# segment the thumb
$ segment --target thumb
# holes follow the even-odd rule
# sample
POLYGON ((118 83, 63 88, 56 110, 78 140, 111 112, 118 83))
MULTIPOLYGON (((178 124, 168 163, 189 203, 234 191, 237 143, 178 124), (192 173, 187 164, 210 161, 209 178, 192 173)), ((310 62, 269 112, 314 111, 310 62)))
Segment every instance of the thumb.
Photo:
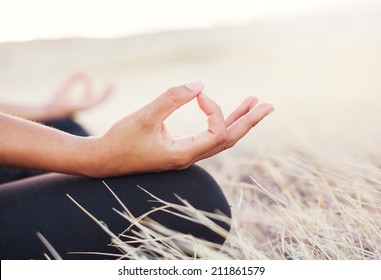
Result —
POLYGON ((156 122, 162 122, 177 109, 187 103, 193 99, 203 90, 204 86, 203 81, 196 81, 191 83, 179 86, 173 87, 169 89, 153 101, 146 107, 146 111, 149 117, 156 122))

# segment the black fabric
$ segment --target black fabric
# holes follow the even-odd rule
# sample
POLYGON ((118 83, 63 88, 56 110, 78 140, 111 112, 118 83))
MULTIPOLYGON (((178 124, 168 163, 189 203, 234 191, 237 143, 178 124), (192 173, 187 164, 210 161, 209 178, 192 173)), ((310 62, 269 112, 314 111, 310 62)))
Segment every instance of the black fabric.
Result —
MULTIPOLYGON (((0 259, 39 259, 44 258, 43 253, 47 251, 36 235, 37 231, 41 232, 64 259, 104 259, 106 256, 67 254, 69 252, 100 252, 119 253, 116 249, 107 245, 110 241, 110 237, 93 221, 66 196, 67 193, 97 218, 105 223, 111 231, 116 234, 121 233, 129 226, 129 222, 114 212, 112 208, 123 210, 121 206, 99 179, 91 179, 82 177, 58 174, 47 174, 0 185, 0 259)), ((210 212, 219 211, 230 217, 230 210, 227 202, 220 188, 211 176, 198 166, 193 166, 185 170, 110 178, 104 180, 134 215, 138 216, 149 211, 154 207, 161 206, 156 202, 149 202, 153 198, 138 187, 138 185, 163 200, 180 204, 174 193, 185 199, 196 208, 210 212)), ((167 227, 217 243, 224 243, 224 238, 205 227, 159 210, 149 217, 167 227)), ((229 225, 219 224, 228 230, 229 225)))

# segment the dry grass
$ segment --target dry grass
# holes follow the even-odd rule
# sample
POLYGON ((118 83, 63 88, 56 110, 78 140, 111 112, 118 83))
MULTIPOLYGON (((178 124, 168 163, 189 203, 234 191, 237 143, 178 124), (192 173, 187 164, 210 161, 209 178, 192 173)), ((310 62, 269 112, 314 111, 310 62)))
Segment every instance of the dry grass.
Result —
POLYGON ((381 172, 380 165, 359 159, 355 159, 343 161, 330 161, 290 152, 285 152, 281 155, 278 150, 277 157, 263 154, 259 155, 243 164, 241 168, 241 181, 229 182, 225 188, 229 197, 243 196, 244 200, 238 208, 236 219, 239 226, 238 230, 250 239, 252 247, 262 255, 250 254, 254 258, 263 256, 270 259, 380 259, 381 229, 381 172))
MULTIPOLYGON (((115 258, 144 259, 191 259, 195 258, 206 259, 381 259, 381 171, 379 163, 356 159, 344 161, 330 161, 287 151, 275 151, 277 157, 264 153, 246 159, 236 166, 237 173, 224 171, 225 165, 220 163, 218 168, 224 179, 223 188, 232 205, 233 217, 231 221, 225 217, 197 210, 179 197, 179 205, 170 204, 155 197, 151 198, 160 202, 161 206, 151 211, 167 211, 171 208, 177 209, 182 217, 205 225, 228 239, 224 246, 218 246, 199 239, 172 231, 149 219, 149 213, 141 217, 134 217, 123 204, 124 212, 115 211, 136 226, 138 230, 133 232, 137 237, 134 241, 124 242, 128 230, 122 236, 109 232, 107 228, 88 213, 112 237, 112 246, 117 246, 122 252, 115 258), (228 233, 214 223, 210 218, 219 219, 232 224, 232 231, 228 233), (132 246, 134 242, 140 242, 139 248, 132 246)), ((208 167, 217 169, 216 161, 210 161, 208 167)))

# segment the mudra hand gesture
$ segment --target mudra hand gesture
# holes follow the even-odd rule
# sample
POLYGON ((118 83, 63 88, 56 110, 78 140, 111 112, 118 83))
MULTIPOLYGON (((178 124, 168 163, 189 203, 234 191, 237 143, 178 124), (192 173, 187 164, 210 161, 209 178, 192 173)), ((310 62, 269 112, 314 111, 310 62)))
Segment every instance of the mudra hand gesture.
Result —
POLYGON ((139 110, 127 116, 112 126, 103 136, 92 138, 91 143, 93 148, 90 175, 98 177, 151 171, 155 172, 174 169, 183 169, 202 159, 210 157, 222 151, 231 147, 265 117, 272 112, 273 108, 270 104, 257 104, 257 97, 248 97, 225 119, 219 106, 202 92, 204 85, 199 81, 193 83, 171 88, 150 103, 139 110), (169 134, 164 122, 173 112, 196 97, 198 104, 207 117, 208 126, 206 130, 197 135, 184 137, 174 138, 169 134))
MULTIPOLYGON (((94 177, 105 177, 147 172, 157 172, 176 169, 183 169, 202 159, 208 158, 232 146, 245 135, 266 116, 274 110, 271 104, 257 104, 257 97, 248 97, 225 119, 219 106, 202 92, 204 84, 200 81, 171 88, 158 97, 153 101, 139 110, 132 113, 116 123, 103 136, 89 137, 79 137, 41 125, 9 116, 4 114, 0 114, 0 126, 5 133, 0 134, 1 143, 0 150, 0 164, 4 166, 38 169, 71 174, 79 174, 94 177), (206 130, 194 136, 175 138, 169 134, 164 122, 174 111, 196 97, 201 110, 206 114, 208 126, 206 130)), ((111 92, 111 87, 106 88, 97 98, 87 93, 80 103, 72 103, 65 101, 65 87, 56 96, 51 104, 52 108, 59 104, 60 115, 66 115, 81 109, 92 106, 108 97, 111 92)), ((81 77, 76 77, 69 84, 74 82, 81 77)))
POLYGON ((68 79, 56 92, 43 106, 42 110, 45 114, 44 120, 73 116, 77 112, 91 108, 103 102, 109 98, 113 92, 113 86, 111 85, 106 86, 100 93, 94 91, 92 82, 86 74, 79 72, 68 79), (76 94, 76 98, 74 98, 73 89, 77 86, 81 86, 82 92, 76 94))

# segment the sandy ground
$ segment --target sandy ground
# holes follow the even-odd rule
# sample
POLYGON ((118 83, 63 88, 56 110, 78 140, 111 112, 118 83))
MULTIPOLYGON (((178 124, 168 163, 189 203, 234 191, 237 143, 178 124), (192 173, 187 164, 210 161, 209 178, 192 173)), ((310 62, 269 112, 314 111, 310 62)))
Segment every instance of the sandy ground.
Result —
MULTIPOLYGON (((376 157, 381 135, 381 112, 379 108, 381 101, 381 6, 372 6, 355 11, 351 10, 290 18, 255 21, 245 26, 229 27, 201 30, 176 31, 110 40, 88 39, 70 39, 55 41, 38 41, 22 43, 8 43, 0 45, 0 99, 36 103, 45 99, 72 73, 79 70, 88 72, 94 79, 98 88, 111 81, 116 85, 117 91, 113 99, 99 107, 78 116, 79 120, 95 134, 101 134, 116 120, 147 103, 170 86, 199 79, 205 82, 205 92, 218 102, 227 115, 247 95, 257 95, 261 101, 274 103, 277 111, 262 123, 233 149, 221 156, 234 163, 234 154, 255 155, 257 149, 266 149, 270 152, 275 147, 284 147, 316 152, 321 156, 344 158, 349 155, 366 152, 376 157)), ((195 133, 205 127, 204 117, 193 102, 167 121, 169 126, 175 135, 195 133)))

